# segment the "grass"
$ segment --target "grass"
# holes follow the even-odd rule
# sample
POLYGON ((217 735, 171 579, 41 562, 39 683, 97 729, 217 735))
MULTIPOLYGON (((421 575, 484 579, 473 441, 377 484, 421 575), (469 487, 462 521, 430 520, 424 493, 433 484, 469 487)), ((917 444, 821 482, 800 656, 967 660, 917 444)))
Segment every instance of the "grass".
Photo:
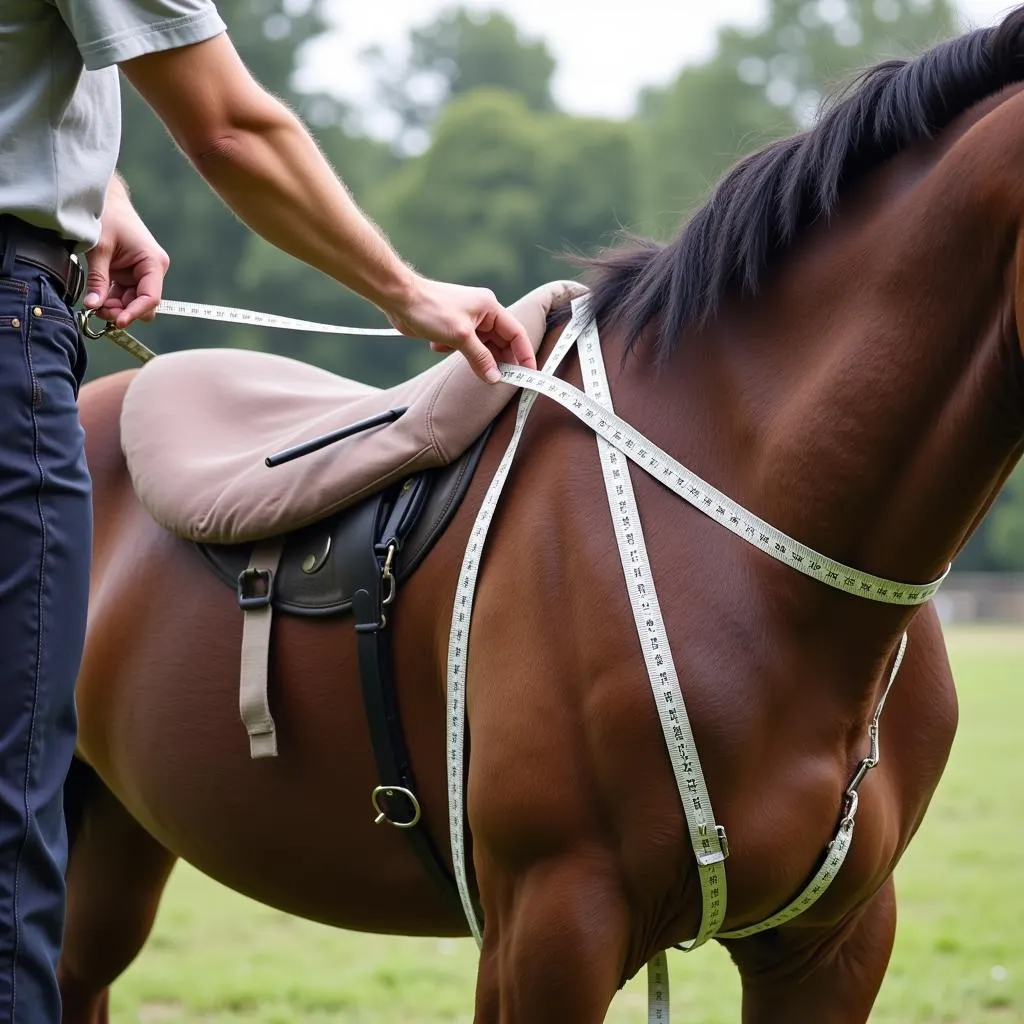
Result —
MULTIPOLYGON (((950 762, 928 817, 897 872, 901 920, 889 972, 871 1019, 873 1024, 1012 1024, 1024 1021, 1024 748, 1024 630, 971 628, 952 629, 948 637, 961 703, 960 728, 950 762)), ((335 931, 254 904, 180 864, 174 873, 149 945, 112 991, 113 1024, 341 1024, 429 1024, 472 1021, 476 946, 469 940, 398 939, 335 931)), ((670 953, 674 1020, 703 1024, 735 1024, 739 1019, 739 985, 725 952, 716 946, 692 954, 670 953)), ((617 996, 608 1020, 617 1024, 645 1021, 646 997, 642 974, 617 996)))

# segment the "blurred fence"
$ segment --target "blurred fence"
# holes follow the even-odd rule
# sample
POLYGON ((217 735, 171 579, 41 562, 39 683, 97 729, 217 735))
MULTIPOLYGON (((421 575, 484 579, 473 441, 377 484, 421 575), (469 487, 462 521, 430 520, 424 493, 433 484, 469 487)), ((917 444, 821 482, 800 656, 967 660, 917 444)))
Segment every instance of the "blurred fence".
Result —
POLYGON ((943 623, 968 622, 1004 622, 1024 625, 1024 574, 1004 573, 959 573, 953 572, 933 600, 943 623))

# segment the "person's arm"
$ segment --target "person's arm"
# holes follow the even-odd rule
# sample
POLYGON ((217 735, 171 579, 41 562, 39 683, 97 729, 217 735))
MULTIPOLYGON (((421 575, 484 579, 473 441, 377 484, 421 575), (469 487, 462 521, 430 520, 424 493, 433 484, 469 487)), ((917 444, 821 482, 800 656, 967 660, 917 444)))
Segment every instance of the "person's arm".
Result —
POLYGON ((373 224, 362 214, 297 117, 252 78, 225 33, 206 41, 134 58, 119 65, 127 78, 153 109, 200 174, 243 222, 276 246, 354 290, 378 306, 402 333, 430 341, 435 349, 457 349, 464 354, 481 377, 495 378, 495 359, 535 367, 532 345, 518 322, 487 289, 469 288, 427 280, 408 267, 373 224))

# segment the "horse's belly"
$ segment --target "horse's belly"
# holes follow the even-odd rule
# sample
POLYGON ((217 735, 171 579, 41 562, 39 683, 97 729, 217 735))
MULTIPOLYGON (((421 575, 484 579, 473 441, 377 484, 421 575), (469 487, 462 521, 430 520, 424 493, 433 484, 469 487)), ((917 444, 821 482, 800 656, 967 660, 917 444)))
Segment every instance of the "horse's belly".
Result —
MULTIPOLYGON (((278 731, 279 756, 253 760, 238 709, 239 657, 242 619, 232 591, 215 580, 189 548, 150 526, 141 557, 122 567, 107 564, 91 610, 88 651, 79 688, 80 750, 126 807, 164 846, 231 888, 283 910, 337 926, 403 934, 464 935, 465 923, 458 908, 436 891, 411 851, 407 835, 387 824, 375 825, 370 793, 377 783, 358 679, 350 621, 276 617, 269 698, 278 731)), ((436 777, 435 789, 419 793, 438 848, 447 848, 441 746, 436 777)), ((415 759, 422 727, 408 736, 415 759)), ((436 734, 443 744, 439 708, 436 734)))

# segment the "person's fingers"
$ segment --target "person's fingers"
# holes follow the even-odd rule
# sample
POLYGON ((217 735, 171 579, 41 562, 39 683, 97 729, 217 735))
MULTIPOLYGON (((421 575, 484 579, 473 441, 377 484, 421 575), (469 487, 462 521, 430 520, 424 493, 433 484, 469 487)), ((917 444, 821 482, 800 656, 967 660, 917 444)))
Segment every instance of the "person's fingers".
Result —
POLYGON ((500 381, 500 373, 493 355, 489 349, 480 340, 475 333, 469 333, 465 338, 460 350, 477 376, 486 382, 492 384, 500 381))
POLYGON ((106 301, 98 308, 92 311, 95 316, 110 323, 115 323, 118 316, 120 315, 124 308, 122 303, 119 299, 108 297, 106 301))
POLYGON ((136 283, 133 297, 125 303, 125 308, 115 321, 118 327, 125 328, 135 320, 150 321, 154 319, 157 306, 160 302, 166 267, 163 262, 154 255, 146 257, 135 266, 136 283))
POLYGON ((495 312, 489 332, 494 334, 498 342, 509 350, 514 364, 532 369, 537 369, 535 354, 529 337, 524 327, 513 315, 500 306, 495 312))
POLYGON ((455 350, 452 346, 436 342, 430 342, 430 347, 434 352, 443 353, 450 353, 455 350))

